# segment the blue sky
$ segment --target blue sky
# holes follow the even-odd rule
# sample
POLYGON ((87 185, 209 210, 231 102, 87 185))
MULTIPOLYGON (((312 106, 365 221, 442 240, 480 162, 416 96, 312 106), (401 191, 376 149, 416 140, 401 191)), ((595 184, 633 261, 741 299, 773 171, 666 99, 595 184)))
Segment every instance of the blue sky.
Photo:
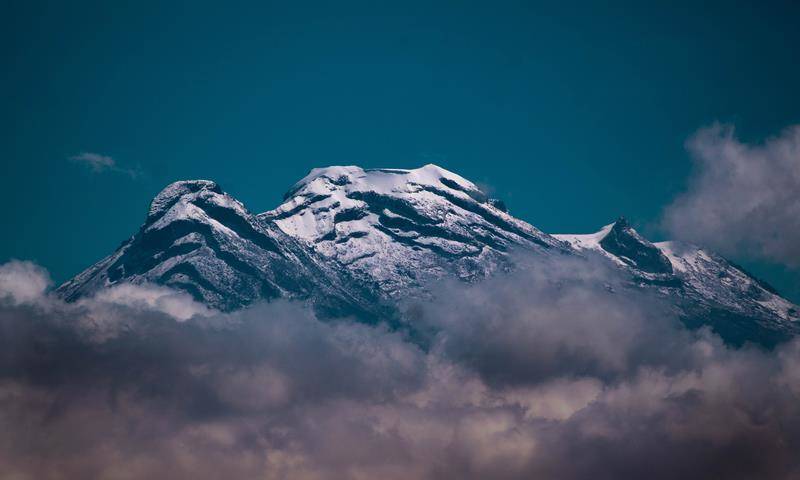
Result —
MULTIPOLYGON (((274 208, 287 188, 313 167, 351 163, 367 167, 413 167, 433 162, 484 185, 507 203, 513 214, 550 233, 589 232, 623 214, 655 240, 666 236, 658 227, 664 208, 685 188, 693 165, 684 144, 696 131, 717 121, 734 125, 742 142, 757 143, 800 121, 798 7, 789 4, 664 2, 660 5, 589 3, 348 2, 219 3, 20 2, 6 5, 0 20, 0 48, 5 69, 0 79, 2 141, 0 147, 6 198, 0 207, 5 233, 0 240, 0 262, 12 258, 31 259, 47 267, 58 283, 112 251, 142 223, 150 199, 168 182, 188 178, 212 178, 256 212, 274 208)), ((800 294, 796 273, 742 256, 736 259, 798 301, 800 294)))

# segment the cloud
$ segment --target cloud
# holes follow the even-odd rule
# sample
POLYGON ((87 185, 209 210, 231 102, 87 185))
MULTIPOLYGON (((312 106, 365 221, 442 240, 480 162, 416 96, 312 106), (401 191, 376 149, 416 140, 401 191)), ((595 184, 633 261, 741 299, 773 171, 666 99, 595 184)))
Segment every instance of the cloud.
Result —
POLYGON ((121 284, 100 291, 92 298, 81 303, 94 306, 104 304, 120 305, 129 307, 163 312, 179 321, 184 321, 196 316, 207 316, 211 314, 212 310, 194 300, 189 294, 164 287, 155 285, 143 285, 121 284))
POLYGON ((515 261, 522 272, 495 278, 490 281, 467 287, 453 284, 438 293, 449 301, 431 303, 421 310, 423 314, 414 319, 416 323, 429 324, 436 333, 441 353, 460 363, 468 364, 483 375, 485 381, 497 386, 538 383, 558 378, 567 370, 607 380, 630 374, 630 369, 649 364, 668 364, 683 356, 674 354, 687 344, 678 319, 661 300, 644 292, 627 288, 627 281, 601 257, 574 258, 528 261, 524 255, 515 261))
MULTIPOLYGON (((615 274, 593 260, 556 259, 530 262, 518 271, 473 285, 440 285, 432 289, 433 299, 408 304, 408 317, 417 331, 412 337, 379 325, 356 324, 345 319, 321 322, 306 306, 282 300, 233 313, 199 312, 187 317, 185 308, 164 307, 157 299, 171 296, 159 287, 135 286, 66 305, 37 288, 24 303, 4 302, 0 311, 0 478, 265 478, 269 479, 626 478, 798 478, 800 466, 796 453, 800 444, 800 341, 789 342, 772 351, 730 348, 708 331, 686 331, 657 297, 635 296, 615 274)), ((0 272, 17 271, 20 265, 0 268, 0 272)), ((5 278, 42 278, 17 274, 5 278)))
POLYGON ((13 305, 17 305, 36 302, 42 298, 51 281, 47 271, 37 265, 27 261, 13 260, 0 266, 0 302, 9 302, 13 305))
POLYGON ((112 169, 116 167, 116 162, 112 157, 90 152, 84 152, 70 157, 70 160, 87 165, 94 171, 99 172, 106 170, 112 169))
POLYGON ((737 139, 733 126, 716 124, 696 133, 686 144, 695 161, 695 171, 690 180, 688 189, 666 209, 663 220, 664 225, 674 237, 708 246, 726 254, 732 254, 781 263, 795 268, 800 267, 800 159, 800 126, 789 127, 776 137, 770 138, 761 144, 746 144, 737 139))
POLYGON ((118 165, 116 161, 113 157, 92 152, 82 152, 69 158, 69 160, 86 166, 96 173, 107 171, 122 173, 131 177, 131 178, 135 178, 139 176, 140 172, 134 169, 124 168, 118 165))

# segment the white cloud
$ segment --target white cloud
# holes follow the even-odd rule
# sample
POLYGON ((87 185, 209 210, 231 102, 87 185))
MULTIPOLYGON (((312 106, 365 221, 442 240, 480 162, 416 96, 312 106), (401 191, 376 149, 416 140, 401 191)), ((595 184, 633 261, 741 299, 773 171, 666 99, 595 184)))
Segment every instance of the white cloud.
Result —
POLYGON ((778 262, 793 267, 800 267, 800 126, 789 127, 776 137, 770 138, 761 144, 746 144, 737 139, 733 126, 716 124, 698 131, 686 144, 695 161, 695 169, 687 190, 666 209, 663 222, 673 237, 711 247, 722 253, 778 262))

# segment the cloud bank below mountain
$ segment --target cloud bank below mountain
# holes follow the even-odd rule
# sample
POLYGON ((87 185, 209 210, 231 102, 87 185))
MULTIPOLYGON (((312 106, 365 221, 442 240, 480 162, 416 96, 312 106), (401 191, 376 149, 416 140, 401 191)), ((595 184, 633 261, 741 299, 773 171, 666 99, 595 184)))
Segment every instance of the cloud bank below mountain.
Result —
POLYGON ((406 304, 412 334, 341 320, 322 323, 304 306, 280 300, 227 315, 205 309, 184 295, 142 286, 66 304, 45 293, 46 271, 17 261, 0 269, 0 476, 16 478, 384 478, 388 479, 481 478, 795 478, 800 471, 796 453, 800 442, 800 344, 795 340, 769 352, 752 348, 730 349, 706 329, 689 333, 657 298, 645 294, 619 295, 621 280, 599 262, 588 260, 533 261, 513 274, 501 275, 474 286, 445 285, 435 291, 433 300, 406 304))

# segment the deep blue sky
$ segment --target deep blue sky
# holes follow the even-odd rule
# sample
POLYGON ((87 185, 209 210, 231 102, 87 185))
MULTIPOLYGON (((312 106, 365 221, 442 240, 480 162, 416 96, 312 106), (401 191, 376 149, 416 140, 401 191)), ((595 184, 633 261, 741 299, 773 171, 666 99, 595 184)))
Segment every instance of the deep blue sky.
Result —
MULTIPOLYGON (((623 214, 655 238, 662 208, 684 187, 691 164, 683 143, 696 130, 715 121, 733 122, 745 140, 755 141, 800 121, 799 9, 785 4, 715 4, 597 4, 467 2, 337 2, 246 5, 154 2, 29 2, 4 2, 0 15, 2 176, 6 198, 0 205, 4 228, 0 241, 0 261, 15 258, 36 260, 60 282, 110 252, 140 226, 151 197, 172 180, 200 177, 214 179, 255 212, 275 207, 286 189, 314 166, 356 164, 367 167, 415 167, 432 161, 487 186, 508 204, 512 213, 548 232, 589 232, 623 214), (137 179, 116 171, 95 173, 67 158, 84 151, 112 156, 121 168, 141 171, 137 179)), ((800 294, 795 276, 759 264, 749 265, 797 300, 800 294)))

